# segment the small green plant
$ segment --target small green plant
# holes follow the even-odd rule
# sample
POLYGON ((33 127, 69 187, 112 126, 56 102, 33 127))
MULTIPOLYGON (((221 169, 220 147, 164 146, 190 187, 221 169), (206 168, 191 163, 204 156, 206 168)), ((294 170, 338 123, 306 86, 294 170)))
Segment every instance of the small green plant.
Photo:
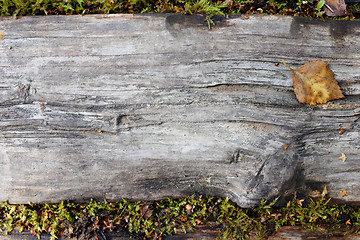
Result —
POLYGON ((279 2, 276 0, 269 0, 268 3, 271 6, 275 7, 276 10, 282 10, 286 8, 287 4, 286 2, 279 2))
POLYGON ((347 7, 348 12, 351 12, 349 13, 353 12, 360 13, 360 3, 354 3, 352 4, 348 4, 347 7))
POLYGON ((321 16, 326 12, 323 10, 323 6, 325 5, 325 0, 321 0, 317 3, 316 8, 316 12, 317 16, 321 16))
POLYGON ((210 29, 212 25, 215 25, 214 20, 213 22, 212 17, 215 15, 221 15, 225 16, 224 12, 221 9, 227 7, 227 4, 223 4, 215 3, 215 4, 210 0, 198 0, 196 1, 184 1, 185 5, 185 11, 190 13, 191 14, 196 13, 205 14, 206 18, 205 19, 210 29))

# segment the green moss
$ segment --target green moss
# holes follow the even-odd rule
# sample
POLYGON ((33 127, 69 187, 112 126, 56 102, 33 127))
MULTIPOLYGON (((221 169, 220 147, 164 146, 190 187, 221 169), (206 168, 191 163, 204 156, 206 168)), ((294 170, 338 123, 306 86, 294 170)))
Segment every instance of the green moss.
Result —
POLYGON ((276 199, 270 203, 262 200, 258 207, 248 209, 240 208, 228 199, 216 198, 208 196, 192 196, 187 198, 175 199, 168 198, 164 200, 149 202, 140 201, 134 202, 123 200, 119 202, 99 202, 92 200, 87 203, 80 203, 62 202, 58 204, 38 204, 16 205, 5 202, 0 204, 0 229, 6 234, 10 233, 16 226, 20 231, 27 230, 39 237, 44 232, 50 233, 53 240, 60 236, 80 237, 84 239, 95 235, 100 231, 112 231, 125 230, 137 236, 147 239, 159 239, 163 236, 175 234, 180 230, 185 232, 192 231, 197 227, 211 222, 213 225, 220 226, 219 239, 246 239, 250 236, 255 236, 259 239, 265 238, 271 233, 284 226, 303 226, 304 228, 317 229, 325 226, 329 235, 340 230, 344 234, 351 232, 357 234, 360 230, 360 209, 342 205, 329 205, 329 200, 322 196, 316 200, 310 198, 300 200, 295 198, 282 207, 275 207, 276 199), (84 229, 88 230, 85 234, 84 229))
POLYGON ((359 14, 360 12, 360 3, 352 3, 354 4, 349 4, 347 8, 347 9, 350 13, 354 13, 359 14))
MULTIPOLYGON (((203 14, 210 27, 214 23, 211 17, 215 15, 242 14, 262 14, 266 13, 271 14, 298 15, 319 18, 324 18, 323 1, 318 2, 303 0, 207 0, 0 0, 0 4, 1 16, 7 16, 11 15, 15 17, 26 15, 74 14, 114 13, 166 13, 203 14)), ((349 19, 360 19, 360 14, 359 9, 360 7, 358 3, 348 4, 349 19)))

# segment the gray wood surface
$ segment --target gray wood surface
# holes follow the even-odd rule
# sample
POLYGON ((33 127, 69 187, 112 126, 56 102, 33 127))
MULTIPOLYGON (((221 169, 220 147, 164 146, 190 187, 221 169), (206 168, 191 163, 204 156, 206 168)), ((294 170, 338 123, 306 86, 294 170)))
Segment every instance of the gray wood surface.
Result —
POLYGON ((40 202, 57 202, 63 200, 83 201, 92 198, 99 200, 140 199, 160 199, 168 196, 179 197, 197 193, 229 197, 243 207, 257 205, 260 199, 292 195, 295 191, 299 194, 322 189, 326 185, 333 200, 356 204, 360 198, 360 142, 359 138, 360 94, 360 22, 324 21, 282 16, 260 16, 216 18, 216 26, 209 30, 202 16, 173 15, 106 15, 23 17, 19 19, 1 18, 0 29, 6 34, 0 44, 0 200, 15 203, 40 202), (327 61, 334 72, 346 98, 324 105, 313 107, 298 103, 292 89, 292 73, 283 65, 275 66, 282 59, 295 68, 310 60, 319 59, 327 61), (348 158, 344 163, 338 159, 344 152, 348 158), (349 195, 343 198, 340 193, 345 188, 349 195), (343 134, 339 134, 339 128, 345 129, 343 134), (284 145, 290 148, 285 152, 284 145))

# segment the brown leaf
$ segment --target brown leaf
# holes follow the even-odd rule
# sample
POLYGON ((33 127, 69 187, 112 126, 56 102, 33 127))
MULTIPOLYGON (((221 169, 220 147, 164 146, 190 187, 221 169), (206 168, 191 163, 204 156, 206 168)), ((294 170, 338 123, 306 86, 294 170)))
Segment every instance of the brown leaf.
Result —
POLYGON ((306 199, 297 199, 297 204, 301 206, 302 206, 302 202, 306 201, 304 200, 306 199))
POLYGON ((325 0, 325 13, 329 16, 342 16, 347 15, 346 5, 344 0, 325 0))
POLYGON ((140 213, 143 218, 147 218, 151 217, 153 210, 148 207, 151 205, 145 204, 141 206, 140 209, 140 213))
POLYGON ((186 209, 186 213, 189 215, 191 215, 193 212, 193 206, 189 204, 186 204, 185 209, 186 209))
POLYGON ((5 35, 4 31, 0 30, 0 40, 4 40, 5 35))
POLYGON ((341 128, 340 127, 339 134, 341 135, 346 131, 344 130, 341 128))
POLYGON ((187 217, 183 215, 180 217, 180 219, 182 222, 186 222, 187 221, 187 217))
POLYGON ((196 224, 199 225, 203 224, 202 220, 200 219, 195 219, 196 224))
POLYGON ((344 98, 344 96, 337 82, 334 77, 334 73, 330 70, 329 66, 326 61, 316 60, 310 61, 301 66, 295 70, 290 67, 282 60, 286 67, 288 67, 293 73, 293 86, 296 97, 300 103, 303 103, 315 106, 315 105, 327 103, 328 101, 337 99, 344 98))
POLYGON ((323 195, 319 192, 321 191, 315 190, 310 192, 309 191, 308 196, 315 198, 320 197, 323 195))
POLYGON ((282 214, 280 213, 274 213, 270 215, 276 219, 274 220, 278 220, 280 216, 281 218, 282 214))
POLYGON ((343 198, 344 197, 348 195, 348 194, 345 188, 344 190, 340 192, 343 198))

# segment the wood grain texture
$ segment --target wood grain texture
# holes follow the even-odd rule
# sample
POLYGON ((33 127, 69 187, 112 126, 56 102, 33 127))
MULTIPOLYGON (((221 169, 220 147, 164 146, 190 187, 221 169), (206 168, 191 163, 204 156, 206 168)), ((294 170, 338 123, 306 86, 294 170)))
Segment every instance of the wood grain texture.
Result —
POLYGON ((216 26, 209 31, 202 16, 166 15, 104 15, 25 17, 18 19, 2 18, 0 28, 6 35, 0 43, 0 201, 8 200, 12 203, 43 202, 57 202, 65 199, 80 201, 95 199, 160 199, 168 196, 181 197, 195 192, 228 197, 244 207, 256 205, 260 199, 291 195, 295 191, 306 194, 310 190, 321 190, 326 184, 333 199, 356 204, 360 197, 359 139, 360 89, 360 22, 322 21, 294 17, 274 16, 262 16, 216 18, 216 26), (323 106, 311 107, 298 103, 292 89, 292 73, 282 65, 274 65, 282 59, 295 68, 309 60, 318 59, 327 61, 334 72, 346 98, 323 106), (346 163, 339 160, 341 153, 347 154, 346 163), (349 195, 343 198, 340 193, 345 187, 349 195), (339 128, 346 130, 339 135, 339 128))

